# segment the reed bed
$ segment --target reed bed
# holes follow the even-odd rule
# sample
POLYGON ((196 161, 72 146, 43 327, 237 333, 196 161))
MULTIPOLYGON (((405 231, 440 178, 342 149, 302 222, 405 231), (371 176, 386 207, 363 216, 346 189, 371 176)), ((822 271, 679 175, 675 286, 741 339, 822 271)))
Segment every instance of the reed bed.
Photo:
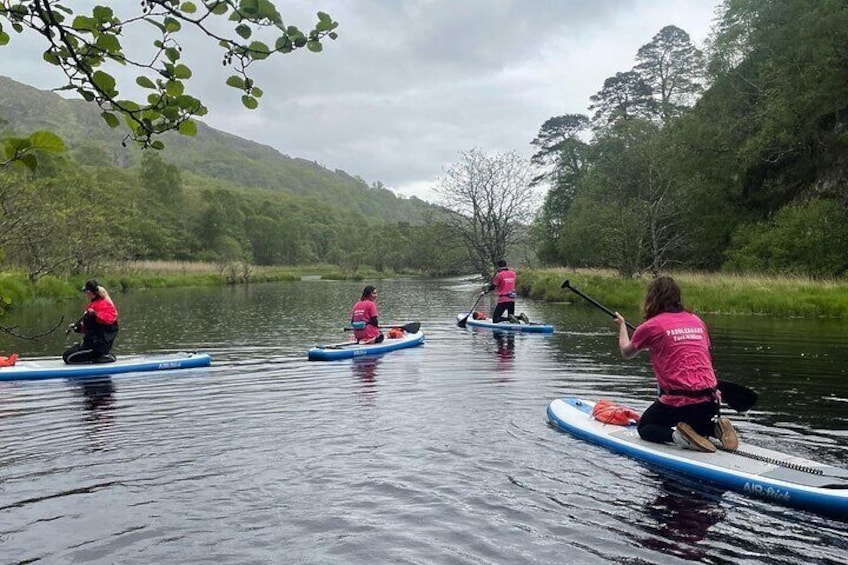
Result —
MULTIPOLYGON (((669 274, 681 285, 685 306, 697 312, 742 315, 765 315, 783 317, 821 317, 848 318, 848 281, 840 280, 821 281, 797 276, 776 276, 711 273, 678 272, 669 274)), ((612 309, 627 309, 640 308, 650 276, 643 276, 631 279, 618 277, 613 272, 604 271, 560 268, 556 269, 526 269, 519 273, 520 292, 524 295, 542 300, 575 302, 583 300, 570 291, 561 289, 560 284, 567 279, 576 287, 612 309)))

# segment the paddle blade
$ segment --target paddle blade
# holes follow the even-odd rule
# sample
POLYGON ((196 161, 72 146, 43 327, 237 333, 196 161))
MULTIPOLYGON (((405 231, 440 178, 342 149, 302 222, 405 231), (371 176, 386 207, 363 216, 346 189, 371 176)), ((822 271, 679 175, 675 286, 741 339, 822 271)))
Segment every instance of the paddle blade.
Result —
POLYGON ((467 322, 469 315, 470 317, 470 312, 469 314, 462 318, 463 319, 458 320, 457 324, 460 328, 464 328, 467 326, 467 322))
POLYGON ((565 279, 561 284, 561 288, 563 289, 567 288, 571 289, 572 288, 568 279, 565 279))
POLYGON ((746 412, 756 404, 758 397, 757 393, 749 388, 732 382, 724 381, 718 381, 718 388, 721 393, 723 401, 734 410, 741 413, 746 412))
POLYGON ((401 326, 394 326, 396 327, 400 327, 407 333, 416 333, 420 330, 421 324, 420 322, 411 322, 413 323, 408 323, 401 326))

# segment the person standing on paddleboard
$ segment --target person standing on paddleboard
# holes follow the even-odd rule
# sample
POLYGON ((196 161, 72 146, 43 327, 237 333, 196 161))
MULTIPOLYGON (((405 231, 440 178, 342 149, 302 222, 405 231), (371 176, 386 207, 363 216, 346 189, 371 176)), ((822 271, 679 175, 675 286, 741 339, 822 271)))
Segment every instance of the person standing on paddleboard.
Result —
POLYGON ((508 267, 505 259, 501 259, 497 261, 498 271, 492 279, 491 282, 483 287, 484 292, 496 291, 497 295, 497 302, 492 315, 492 319, 493 323, 499 323, 505 321, 512 323, 530 322, 525 313, 522 313, 518 318, 514 316, 515 309, 516 287, 516 273, 508 267))
POLYGON ((716 437, 724 448, 732 450, 738 448, 738 437, 729 420, 719 415, 720 396, 709 350, 710 340, 706 325, 699 317, 685 309, 682 303, 680 286, 670 277, 661 275, 648 285, 644 306, 645 321, 629 336, 625 319, 616 311, 615 320, 619 328, 619 345, 621 353, 627 359, 633 358, 642 350, 648 350, 659 389, 659 397, 641 416, 637 430, 643 440, 660 443, 674 443, 680 446, 701 451, 714 452, 717 448, 707 437, 716 437))
POLYGON ((83 334, 83 341, 68 348, 63 354, 64 361, 68 364, 115 362, 115 357, 110 354, 113 344, 119 330, 117 318, 118 312, 107 290, 92 279, 86 282, 82 290, 90 301, 79 321, 69 325, 68 330, 83 334))
POLYGON ((381 343, 385 337, 379 328, 378 317, 378 312, 376 304, 377 292, 376 287, 369 285, 364 288, 360 300, 355 303, 351 311, 351 325, 354 331, 354 336, 357 342, 366 344, 375 343, 381 343))

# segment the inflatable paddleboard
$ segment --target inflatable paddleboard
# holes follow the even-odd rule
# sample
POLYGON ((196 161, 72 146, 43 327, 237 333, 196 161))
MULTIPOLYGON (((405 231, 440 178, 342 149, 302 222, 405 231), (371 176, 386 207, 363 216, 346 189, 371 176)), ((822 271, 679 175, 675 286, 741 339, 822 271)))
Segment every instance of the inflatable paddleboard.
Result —
POLYGON ((547 409, 547 417, 550 424, 581 439, 594 443, 662 469, 714 484, 747 495, 772 501, 789 506, 810 510, 843 520, 848 520, 848 470, 822 463, 743 443, 734 451, 720 450, 714 453, 700 452, 681 448, 672 444, 650 443, 639 438, 635 425, 623 426, 605 424, 592 417, 593 402, 574 398, 564 398, 552 401, 547 409))
MULTIPOLYGON (((474 327, 499 331, 527 332, 528 333, 553 333, 554 327, 548 324, 534 323, 527 324, 503 322, 495 323, 489 318, 475 320, 472 316, 468 316, 466 323, 467 327, 474 327)), ((467 314, 457 314, 457 320, 458 322, 467 316, 467 314)))
POLYGON ((308 359, 318 361, 345 359, 369 355, 377 355, 396 350, 418 346, 424 343, 424 334, 421 330, 415 333, 406 333, 402 338, 392 339, 386 338, 380 344, 359 344, 353 341, 345 342, 336 344, 316 346, 308 350, 308 359))
POLYGON ((35 380, 55 378, 73 378, 134 372, 161 371, 208 366, 211 362, 210 355, 203 353, 182 353, 151 355, 130 355, 118 357, 116 361, 109 363, 79 364, 65 364, 62 359, 19 359, 14 366, 0 368, 0 381, 25 380, 35 380))

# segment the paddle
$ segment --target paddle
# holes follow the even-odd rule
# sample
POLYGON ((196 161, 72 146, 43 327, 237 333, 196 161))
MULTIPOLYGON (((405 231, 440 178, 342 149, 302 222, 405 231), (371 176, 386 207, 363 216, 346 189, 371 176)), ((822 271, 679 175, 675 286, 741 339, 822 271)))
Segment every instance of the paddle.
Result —
POLYGON ((483 290, 478 296, 475 302, 470 309, 467 315, 463 318, 458 321, 457 324, 459 327, 464 328, 466 327, 468 318, 473 312, 475 307, 476 307, 480 300, 487 292, 483 290))
MULTIPOLYGON (((398 327, 402 329, 407 333, 416 333, 420 330, 421 322, 411 322, 404 324, 382 324, 377 327, 384 328, 391 328, 398 327)), ((351 331, 355 329, 351 327, 344 327, 342 331, 351 331)))
MULTIPOLYGON (((722 397, 729 407, 737 411, 743 413, 747 411, 755 405, 757 400, 757 393, 751 389, 742 385, 727 381, 719 380, 716 387, 721 391, 722 397)), ((561 284, 561 288, 570 290, 585 300, 615 319, 615 312, 585 294, 570 284, 567 279, 561 284)), ((637 329, 631 323, 626 322, 627 327, 632 330, 637 329)))

